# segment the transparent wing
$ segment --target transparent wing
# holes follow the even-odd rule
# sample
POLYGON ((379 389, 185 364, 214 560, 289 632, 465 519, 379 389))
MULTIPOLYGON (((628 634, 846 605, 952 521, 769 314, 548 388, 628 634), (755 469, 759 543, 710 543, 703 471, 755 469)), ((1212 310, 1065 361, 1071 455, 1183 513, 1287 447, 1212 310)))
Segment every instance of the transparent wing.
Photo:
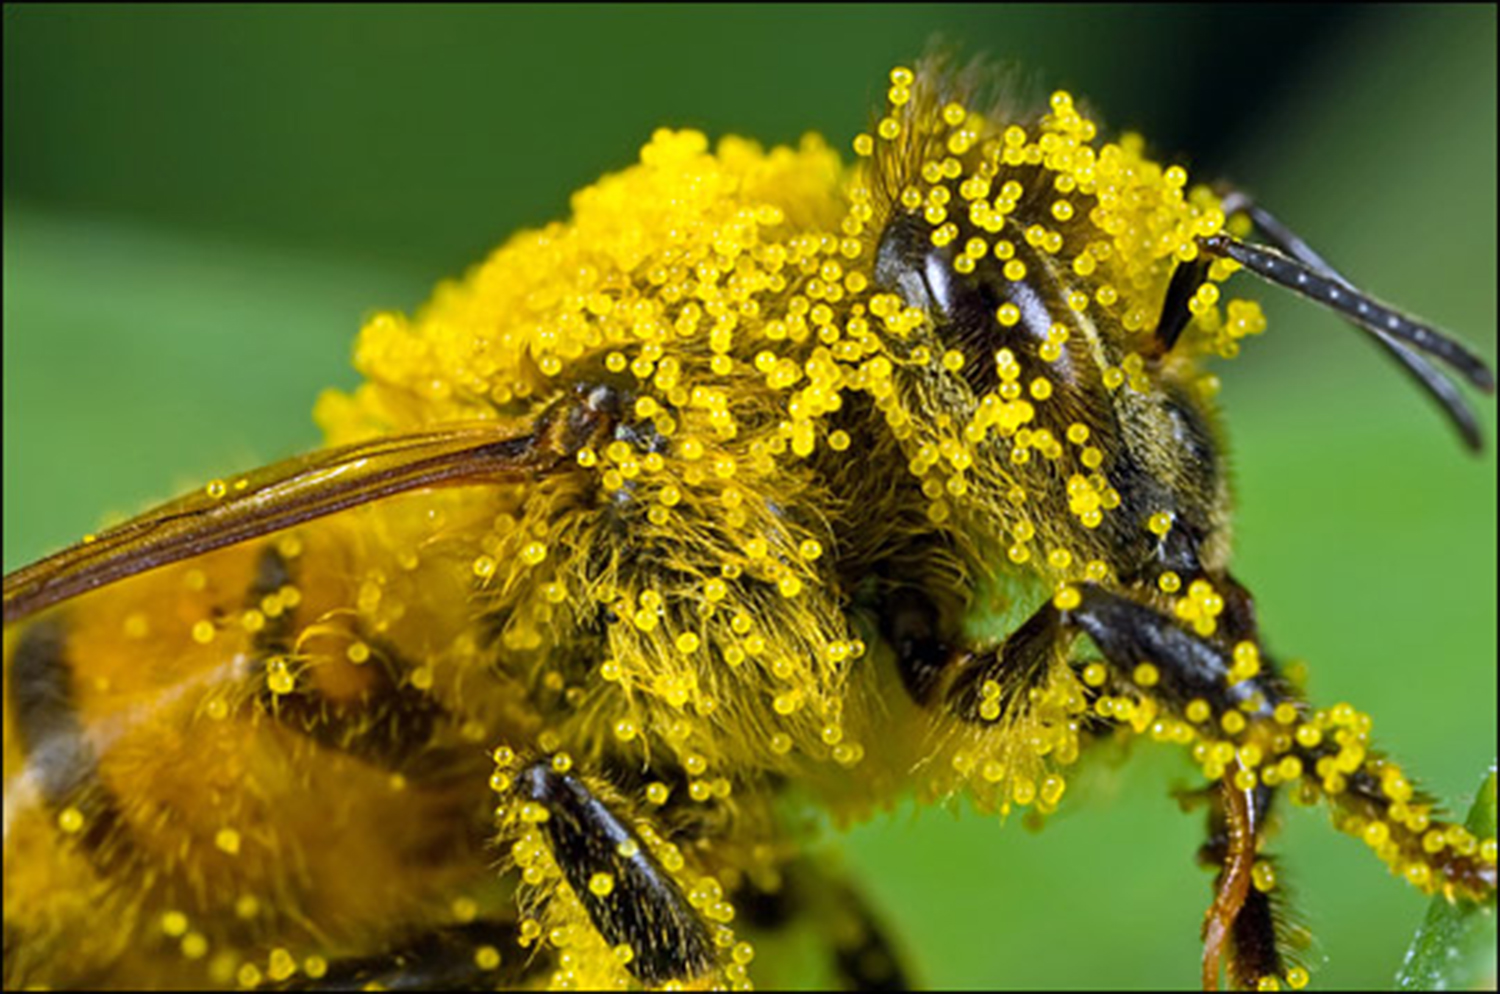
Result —
MULTIPOLYGON (((415 489, 508 482, 578 464, 569 457, 578 449, 566 431, 557 431, 554 418, 530 423, 477 422, 379 439, 302 455, 225 480, 164 504, 5 576, 3 589, 4 623, 9 624, 54 604, 119 580, 356 506, 415 489)), ((561 419, 587 429, 576 417, 561 419)))

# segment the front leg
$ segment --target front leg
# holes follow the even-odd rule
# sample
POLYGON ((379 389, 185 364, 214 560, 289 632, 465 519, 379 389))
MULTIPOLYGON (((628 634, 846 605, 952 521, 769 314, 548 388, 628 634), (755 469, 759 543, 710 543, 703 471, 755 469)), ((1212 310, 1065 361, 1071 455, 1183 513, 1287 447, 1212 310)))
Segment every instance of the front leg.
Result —
MULTIPOLYGON (((1276 677, 1271 660, 1260 651, 1248 598, 1229 577, 1220 577, 1225 623, 1212 638, 1189 631, 1172 616, 1092 583, 1061 589, 994 650, 980 651, 948 636, 936 610, 919 591, 900 589, 882 612, 882 633, 897 652, 898 669, 916 701, 974 726, 994 725, 996 735, 1010 736, 1066 682, 1066 669, 1081 669, 1093 714, 1154 738, 1188 745, 1213 786, 1208 840, 1200 854, 1219 869, 1214 901, 1205 921, 1204 986, 1216 986, 1222 962, 1235 982, 1247 987, 1275 977, 1300 987, 1307 972, 1287 963, 1286 939, 1278 939, 1274 871, 1260 853, 1274 794, 1285 785, 1305 801, 1328 799, 1340 828, 1363 839, 1395 870, 1420 888, 1478 900, 1495 892, 1494 856, 1460 826, 1437 821, 1430 800, 1419 794, 1397 766, 1369 747, 1370 720, 1346 704, 1313 711, 1276 677), (1074 660, 1071 647, 1080 634, 1089 637, 1103 661, 1074 660)), ((1030 780, 1023 800, 1036 799, 1030 780)))
MULTIPOLYGON (((1215 712, 1270 717, 1281 695, 1269 674, 1236 681, 1223 651, 1153 610, 1091 584, 1046 601, 998 647, 988 652, 965 648, 944 637, 936 608, 920 591, 904 587, 889 599, 882 614, 884 636, 896 651, 898 670, 914 700, 973 725, 994 725, 996 735, 1015 736, 1060 667, 1069 665, 1072 645, 1080 634, 1089 636, 1104 658, 1083 667, 1083 678, 1093 697, 1094 726, 1110 722, 1127 728, 1144 714, 1157 737, 1190 741, 1194 736, 1185 723, 1168 730, 1154 708, 1180 716, 1207 703, 1215 712), (1135 707, 1125 693, 1155 702, 1151 711, 1135 707)), ((1287 974, 1278 946, 1271 894, 1254 888, 1256 856, 1268 817, 1272 790, 1228 781, 1214 792, 1208 839, 1199 854, 1218 870, 1214 900, 1205 919, 1204 986, 1216 986, 1221 959, 1228 951, 1230 974, 1243 986, 1287 974)), ((1022 775, 1016 797, 1023 802, 1034 796, 1032 784, 1062 781, 1022 775)), ((1248 602, 1235 605, 1236 628, 1254 628, 1248 602)), ((1292 967, 1291 978, 1300 980, 1303 972, 1292 967)))

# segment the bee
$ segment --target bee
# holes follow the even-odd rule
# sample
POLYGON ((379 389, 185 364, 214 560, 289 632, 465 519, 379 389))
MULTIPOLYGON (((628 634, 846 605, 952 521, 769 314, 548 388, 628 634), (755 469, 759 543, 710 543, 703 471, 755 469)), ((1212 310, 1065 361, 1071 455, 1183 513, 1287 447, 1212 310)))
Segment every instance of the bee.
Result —
POLYGON ((1290 924, 1269 836, 1285 803, 1320 805, 1413 887, 1464 902, 1493 897, 1497 843, 1456 825, 1372 739, 1370 717, 1347 703, 1316 707, 1267 646, 1251 595, 1230 571, 1232 503, 1210 359, 1232 357, 1266 325, 1258 304, 1228 294, 1251 277, 1309 298, 1359 327, 1432 397, 1473 449, 1480 429, 1455 380, 1492 392, 1490 369, 1463 344, 1363 292, 1243 190, 1191 184, 1184 168, 1154 161, 1137 135, 1109 140, 1065 91, 1035 108, 986 97, 978 76, 933 61, 891 71, 884 111, 855 143, 852 166, 815 136, 790 149, 663 129, 631 167, 577 193, 571 218, 515 237, 413 316, 378 314, 361 329, 354 358, 365 382, 317 402, 327 448, 219 480, 5 577, 5 985, 278 987, 731 986, 774 975, 778 936, 807 936, 824 951, 829 978, 855 988, 907 986, 898 946, 854 885, 807 855, 809 810, 854 823, 906 796, 1043 819, 1064 804, 1072 771, 1108 741, 1145 738, 1188 753, 1203 778, 1189 800, 1206 818, 1198 859, 1213 872, 1200 967, 1204 986, 1305 985, 1305 933, 1290 924))

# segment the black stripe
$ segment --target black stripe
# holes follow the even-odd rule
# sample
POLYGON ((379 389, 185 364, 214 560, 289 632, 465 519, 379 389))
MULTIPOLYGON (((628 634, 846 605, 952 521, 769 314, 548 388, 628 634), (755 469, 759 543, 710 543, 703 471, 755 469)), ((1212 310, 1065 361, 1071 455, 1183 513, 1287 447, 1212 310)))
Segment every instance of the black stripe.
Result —
MULTIPOLYGON (((257 563, 255 576, 246 592, 246 609, 261 610, 264 599, 276 593, 293 582, 293 576, 286 559, 273 544, 264 548, 257 563)), ((287 651, 292 633, 293 610, 284 609, 274 617, 267 615, 264 626, 254 634, 253 644, 259 655, 287 651)))
POLYGON ((535 982, 550 964, 546 957, 518 953, 518 934, 513 922, 483 921, 431 931, 380 955, 334 960, 324 975, 315 979, 300 974, 282 983, 266 983, 261 990, 328 991, 386 990, 395 991, 431 991, 512 989, 535 982), (477 962, 477 951, 489 945, 501 954, 499 966, 487 970, 477 962))
MULTIPOLYGON (((417 776, 449 769, 474 755, 474 750, 433 749, 428 747, 440 730, 457 725, 456 717, 429 693, 413 688, 405 678, 415 667, 388 644, 356 633, 372 650, 365 665, 374 678, 372 687, 353 701, 332 701, 302 681, 288 694, 274 694, 268 685, 266 667, 271 658, 292 652, 296 634, 295 611, 288 609, 267 620, 252 638, 253 659, 249 674, 261 707, 289 728, 306 736, 324 748, 348 754, 381 769, 417 776)), ((260 610, 262 600, 296 581, 290 563, 273 545, 262 551, 254 579, 246 592, 246 609, 260 610)))
POLYGON ((73 836, 96 864, 119 859, 133 851, 124 844, 118 798, 100 781, 98 755, 87 738, 79 718, 72 685, 73 667, 66 654, 66 631, 60 619, 42 619, 28 626, 19 636, 11 662, 10 696, 19 748, 46 804, 57 813, 74 806, 84 817, 83 829, 73 836))

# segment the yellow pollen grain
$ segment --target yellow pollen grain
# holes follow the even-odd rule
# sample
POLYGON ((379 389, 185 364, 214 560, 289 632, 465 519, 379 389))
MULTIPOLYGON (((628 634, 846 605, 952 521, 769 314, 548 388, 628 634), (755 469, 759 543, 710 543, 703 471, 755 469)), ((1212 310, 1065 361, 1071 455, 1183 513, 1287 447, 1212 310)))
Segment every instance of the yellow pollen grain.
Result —
POLYGON ((266 682, 268 688, 274 695, 285 695, 291 693, 295 688, 295 679, 288 669, 285 660, 278 657, 271 660, 267 665, 266 682))
POLYGON ((149 618, 142 612, 133 612, 125 618, 124 631, 127 638, 138 639, 144 638, 150 631, 149 618))
POLYGON ((267 977, 274 982, 283 982, 295 974, 297 967, 296 961, 291 955, 289 951, 283 948, 274 948, 268 959, 267 977))
POLYGON ((214 841, 216 848, 229 855, 236 855, 240 852, 241 842, 240 833, 234 829, 226 827, 221 829, 216 833, 214 841))

